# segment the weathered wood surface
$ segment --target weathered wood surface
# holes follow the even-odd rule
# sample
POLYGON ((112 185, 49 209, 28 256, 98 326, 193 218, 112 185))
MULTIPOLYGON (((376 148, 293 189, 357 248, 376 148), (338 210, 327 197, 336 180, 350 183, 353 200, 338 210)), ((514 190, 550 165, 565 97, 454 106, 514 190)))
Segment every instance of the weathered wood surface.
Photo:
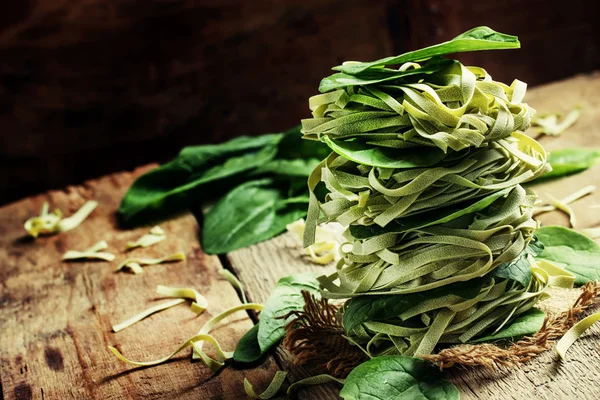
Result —
MULTIPOLYGON (((215 376, 201 363, 190 363, 190 349, 179 354, 171 363, 150 368, 135 368, 116 359, 106 346, 114 345, 132 360, 152 360, 165 356, 198 331, 210 317, 241 302, 232 286, 217 273, 222 267, 217 257, 204 255, 198 243, 198 227, 194 217, 188 214, 161 224, 168 236, 166 240, 147 249, 136 249, 126 255, 154 257, 183 250, 188 258, 185 262, 148 266, 142 275, 112 272, 118 262, 126 257, 122 250, 126 242, 137 238, 148 231, 148 227, 127 231, 117 230, 114 214, 119 200, 138 172, 124 173, 90 182, 84 185, 26 199, 0 209, 0 398, 20 400, 29 399, 228 399, 244 397, 243 380, 246 376, 259 387, 266 386, 278 367, 270 356, 254 369, 245 370, 226 368, 215 376), (70 214, 83 203, 85 199, 95 199, 101 204, 82 225, 70 232, 32 240, 26 237, 22 225, 27 218, 37 214, 44 200, 70 214), (119 333, 111 333, 111 326, 159 302, 155 289, 157 285, 193 287, 205 295, 209 303, 209 309, 198 317, 189 310, 189 303, 158 313, 119 333), (87 248, 100 240, 106 240, 117 257, 116 262, 61 262, 60 257, 66 250, 87 248)), ((238 338, 253 325, 246 312, 239 312, 213 332, 226 350, 234 349, 238 338)))
MULTIPOLYGON (((446 374, 460 389, 462 400, 513 399, 569 399, 573 398, 595 400, 600 399, 600 388, 597 383, 600 378, 600 326, 596 325, 569 350, 567 361, 560 363, 554 351, 549 351, 521 368, 496 372, 482 370, 450 371, 446 374)), ((549 150, 565 147, 600 147, 600 73, 589 74, 529 90, 526 100, 540 112, 567 112, 580 103, 585 109, 578 123, 560 137, 544 137, 539 140, 549 150)), ((296 272, 309 271, 328 273, 333 268, 311 265, 302 260, 299 243, 293 235, 287 233, 269 241, 230 253, 228 258, 234 270, 246 286, 249 298, 255 301, 263 301, 279 278, 296 272)), ((561 198, 591 183, 600 187, 600 164, 584 173, 534 187, 543 200, 546 192, 561 198)), ((595 193, 571 205, 579 217, 578 229, 600 225, 600 210, 588 208, 592 204, 600 204, 600 193, 595 193)), ((545 307, 554 310, 566 310, 579 293, 579 289, 555 291, 555 299, 546 301, 545 307)), ((275 355, 282 367, 291 371, 291 381, 305 376, 309 372, 291 365, 292 361, 286 351, 280 348, 275 355)), ((332 385, 326 387, 305 389, 301 395, 306 399, 318 398, 337 399, 337 387, 332 385)), ((568 218, 559 212, 552 212, 538 216, 543 224, 568 224, 568 218)))

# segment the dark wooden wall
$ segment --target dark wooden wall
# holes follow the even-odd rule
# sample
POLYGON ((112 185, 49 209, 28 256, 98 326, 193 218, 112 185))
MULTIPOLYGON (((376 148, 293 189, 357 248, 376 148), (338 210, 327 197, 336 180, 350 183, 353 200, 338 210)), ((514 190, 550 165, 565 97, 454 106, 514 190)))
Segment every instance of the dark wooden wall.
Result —
POLYGON ((474 53, 460 56, 465 63, 483 65, 497 79, 510 82, 515 76, 533 85, 600 68, 600 15, 595 1, 574 1, 508 0, 500 1, 416 0, 144 0, 27 0, 5 2, 0 18, 0 177, 0 204, 28 194, 76 183, 94 176, 172 157, 183 145, 216 142, 238 135, 275 131, 289 127, 308 115, 307 98, 315 93, 320 78, 329 73, 329 68, 345 60, 371 60, 446 40, 474 26, 488 25, 499 31, 519 35, 523 45, 522 51, 474 53))

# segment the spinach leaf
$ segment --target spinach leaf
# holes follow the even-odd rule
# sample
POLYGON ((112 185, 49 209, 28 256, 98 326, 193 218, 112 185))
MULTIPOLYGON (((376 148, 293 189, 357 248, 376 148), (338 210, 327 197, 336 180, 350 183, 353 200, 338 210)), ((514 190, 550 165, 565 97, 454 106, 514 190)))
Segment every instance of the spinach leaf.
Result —
POLYGON ((430 211, 424 214, 418 214, 393 221, 384 227, 373 224, 368 226, 358 225, 350 225, 350 232, 355 239, 365 239, 387 233, 400 233, 415 229, 446 223, 468 214, 472 214, 484 210, 500 198, 506 196, 513 188, 507 188, 489 195, 467 205, 461 203, 430 211))
POLYGON ((495 334, 490 335, 470 341, 471 343, 486 342, 498 340, 515 340, 527 335, 533 334, 539 331, 543 324, 546 315, 543 311, 536 308, 531 308, 531 309, 516 317, 514 321, 495 334))
POLYGON ((459 400, 459 392, 455 385, 448 381, 442 379, 442 372, 432 364, 421 359, 398 355, 394 356, 379 356, 363 363, 350 372, 339 395, 345 400, 403 399, 410 400, 459 400))
POLYGON ((306 160, 315 159, 321 160, 327 157, 330 152, 329 148, 319 140, 308 140, 304 139, 301 130, 303 126, 299 125, 286 131, 282 139, 278 145, 278 150, 277 159, 283 159, 287 160, 300 159, 306 160))
POLYGON ((155 214, 168 209, 180 209, 186 205, 187 201, 186 195, 194 190, 194 202, 200 202, 209 198, 211 191, 204 188, 206 184, 234 177, 238 174, 254 169, 270 161, 276 156, 278 143, 282 137, 281 133, 254 137, 239 137, 223 144, 187 147, 183 149, 175 159, 139 177, 132 185, 122 200, 118 212, 123 223, 133 223, 137 220, 147 218, 149 214, 155 214), (200 191, 196 189, 205 189, 200 191))
POLYGON ((548 159, 548 161, 552 168, 552 171, 545 173, 534 181, 536 183, 544 181, 547 181, 581 172, 593 166, 600 161, 600 149, 576 148, 569 148, 567 149, 560 149, 550 152, 548 159))
POLYGON ((393 81, 411 76, 426 75, 437 72, 456 62, 453 60, 438 58, 434 58, 419 68, 415 69, 409 69, 404 71, 385 69, 378 69, 373 71, 369 70, 359 76, 356 76, 341 72, 333 74, 321 80, 318 90, 323 93, 336 89, 349 86, 367 85, 393 81))
POLYGON ((208 254, 222 254, 266 240, 284 231, 286 225, 306 215, 308 196, 303 196, 288 198, 288 193, 271 179, 266 178, 259 180, 249 181, 235 188, 224 197, 208 212, 204 218, 202 241, 204 251, 208 254))
POLYGON ((258 360, 264 353, 262 352, 260 347, 258 343, 258 334, 259 324, 256 324, 240 339, 235 349, 233 356, 234 361, 242 363, 251 363, 258 360))
POLYGON ((524 252, 516 259, 510 262, 506 262, 501 264, 494 270, 493 275, 496 277, 512 279, 520 283, 524 288, 528 287, 532 277, 530 264, 527 259, 530 254, 535 257, 543 251, 544 247, 540 240, 535 237, 528 245, 524 252))
POLYGON ((573 230, 560 226, 546 226, 536 230, 536 235, 544 246, 544 250, 535 258, 549 261, 565 269, 575 275, 575 284, 579 285, 583 285, 592 280, 600 280, 600 247, 591 239, 573 230))
POLYGON ((396 149, 373 146, 359 140, 334 140, 325 135, 321 138, 330 148, 338 154, 350 160, 358 163, 377 167, 392 168, 411 168, 431 166, 439 162, 445 157, 445 153, 440 149, 435 148, 427 149, 427 151, 416 151, 413 149, 396 149))
POLYGON ((274 159, 260 166, 252 172, 252 175, 264 175, 269 174, 273 176, 300 177, 306 177, 306 179, 321 160, 314 158, 309 159, 274 159))
POLYGON ((423 292, 399 295, 363 296, 355 297, 346 302, 343 315, 343 326, 348 334, 355 328, 361 324, 368 321, 383 321, 387 319, 396 317, 420 303, 432 299, 450 295, 454 295, 466 299, 471 299, 477 296, 485 283, 489 281, 489 277, 481 277, 464 282, 460 282, 423 292))
POLYGON ((260 322, 258 325, 257 339, 261 352, 263 353, 276 344, 284 337, 284 328, 286 321, 281 318, 277 318, 287 314, 291 311, 300 310, 304 307, 304 301, 301 291, 306 290, 312 293, 317 293, 319 289, 319 285, 314 274, 307 273, 303 274, 298 274, 281 278, 265 303, 262 311, 260 315, 260 322))
POLYGON ((497 32, 486 26, 481 26, 472 29, 460 35, 449 41, 400 55, 384 58, 373 62, 363 63, 347 63, 343 65, 335 67, 332 69, 352 75, 357 75, 369 70, 388 65, 395 65, 413 61, 420 61, 428 59, 432 57, 456 53, 473 51, 503 49, 510 49, 519 48, 520 44, 517 37, 497 32))

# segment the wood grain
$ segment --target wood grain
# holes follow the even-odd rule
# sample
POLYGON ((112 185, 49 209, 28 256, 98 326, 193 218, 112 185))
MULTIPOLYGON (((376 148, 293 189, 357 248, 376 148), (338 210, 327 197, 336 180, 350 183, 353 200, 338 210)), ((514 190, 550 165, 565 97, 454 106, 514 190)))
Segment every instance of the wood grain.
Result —
MULTIPOLYGON (((494 372, 481 369, 451 370, 446 374, 459 388, 463 400, 545 399, 549 400, 574 398, 592 400, 600 399, 600 390, 597 383, 600 378, 600 326, 597 324, 570 349, 566 362, 558 362, 555 352, 549 351, 519 369, 505 370, 494 372)), ((529 90, 526 100, 541 113, 554 112, 566 112, 580 103, 584 108, 581 119, 560 137, 544 137, 539 140, 549 150, 567 147, 600 147, 600 73, 588 74, 529 90)), ((264 301, 279 278, 296 272, 313 271, 322 274, 330 273, 333 266, 325 267, 311 265, 302 259, 299 240, 287 233, 272 240, 230 253, 228 257, 232 267, 246 286, 249 298, 255 301, 264 301)), ((589 184, 596 184, 600 189, 600 164, 585 172, 574 176, 534 187, 543 200, 546 192, 563 197, 589 184)), ((588 208, 592 204, 600 204, 600 191, 571 205, 581 220, 577 228, 596 226, 600 224, 600 210, 588 208)), ((552 311, 566 310, 579 293, 579 289, 566 290, 553 290, 554 300, 548 300, 541 306, 552 311)), ((275 356, 283 369, 290 371, 291 382, 306 376, 310 371, 293 366, 291 356, 283 349, 279 348, 275 356)), ((310 388, 303 391, 301 398, 336 399, 339 388, 329 385, 321 388, 310 388)), ((568 223, 568 218, 559 212, 552 212, 538 216, 544 225, 568 223)))
MULTIPOLYGON (((202 363, 191 363, 188 349, 166 364, 150 368, 135 368, 119 361, 106 348, 115 344, 126 357, 136 360, 153 360, 168 354, 197 332, 210 317, 240 302, 234 288, 217 273, 222 267, 217 257, 204 255, 198 244, 198 226, 194 218, 188 214, 161 224, 169 237, 151 248, 134 250, 126 255, 155 257, 181 250, 187 255, 187 261, 146 267, 143 275, 113 272, 115 264, 126 257, 122 250, 127 241, 134 240, 148 231, 148 227, 127 231, 117 230, 114 212, 124 191, 145 168, 135 172, 117 174, 78 186, 26 199, 0 209, 0 382, 5 399, 218 399, 244 398, 243 380, 246 376, 259 387, 266 387, 277 368, 272 356, 253 369, 245 370, 226 368, 214 376, 202 363), (39 212, 43 200, 69 213, 77 209, 86 199, 96 199, 101 205, 80 227, 62 234, 33 240, 24 236, 23 221, 39 212), (111 326, 157 303, 156 284, 193 287, 206 296, 210 308, 198 317, 189 310, 189 305, 181 305, 157 314, 119 333, 111 333, 111 326), (68 249, 85 249, 100 240, 106 240, 117 257, 116 262, 61 262, 60 257, 68 249)), ((253 325, 245 312, 239 312, 213 332, 226 350, 234 349, 238 338, 253 325)))

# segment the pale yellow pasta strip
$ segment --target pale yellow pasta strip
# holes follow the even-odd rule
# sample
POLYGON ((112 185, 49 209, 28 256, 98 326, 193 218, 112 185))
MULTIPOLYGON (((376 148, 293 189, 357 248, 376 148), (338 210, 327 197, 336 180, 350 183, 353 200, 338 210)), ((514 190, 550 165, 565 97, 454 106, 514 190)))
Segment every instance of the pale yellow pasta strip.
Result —
POLYGON ((169 287, 161 285, 157 285, 156 292, 161 295, 169 297, 174 297, 192 300, 191 310, 197 314, 202 313, 208 306, 208 302, 206 298, 202 295, 192 288, 187 288, 169 287))
POLYGON ((98 204, 96 201, 90 200, 85 203, 80 209, 71 216, 63 219, 58 223, 58 232, 65 232, 73 229, 78 226, 94 211, 98 204))
POLYGON ((194 336, 186 341, 175 350, 174 352, 167 356, 153 361, 139 362, 130 360, 124 357, 115 347, 109 346, 109 348, 114 355, 122 361, 131 364, 139 366, 152 366, 160 364, 166 362, 186 347, 190 346, 199 341, 207 341, 215 346, 218 353, 222 353, 219 346, 217 341, 211 336, 206 334, 200 334, 195 336, 194 336))
MULTIPOLYGON (((215 372, 223 366, 225 361, 233 357, 233 351, 229 352, 222 352, 222 354, 218 354, 217 360, 208 356, 203 350, 203 340, 193 344, 194 351, 192 357, 194 359, 202 359, 205 364, 215 372)), ((263 305, 255 303, 249 303, 236 306, 224 311, 210 319, 200 330, 198 334, 200 335, 209 333, 213 328, 213 327, 233 313, 244 310, 251 310, 260 311, 263 309, 263 305)))
POLYGON ((69 250, 62 256, 62 260, 90 259, 101 259, 107 261, 112 261, 115 259, 115 255, 110 253, 100 251, 108 248, 108 245, 106 241, 100 241, 93 246, 85 250, 81 251, 69 250))
POLYGON ((600 313, 595 313, 583 319, 577 323, 570 329, 567 332, 558 342, 556 348, 557 352, 561 359, 565 360, 565 355, 567 351, 574 342, 589 328, 596 322, 600 320, 600 313))
POLYGON ((595 239, 600 238, 600 227, 597 227, 593 228, 588 228, 582 229, 582 233, 593 239, 595 239))
POLYGON ((141 247, 148 247, 166 239, 166 234, 160 226, 156 226, 151 229, 149 233, 144 235, 134 242, 127 242, 125 250, 130 250, 134 248, 141 247))
POLYGON ((185 299, 180 298, 178 299, 174 299, 157 305, 153 307, 147 309, 138 314, 131 317, 121 323, 117 324, 112 327, 113 332, 118 332, 134 324, 155 313, 185 302, 185 299))
POLYGON ((251 399, 268 400, 275 396, 285 381, 288 372, 281 371, 277 371, 274 377, 269 385, 266 390, 259 394, 256 393, 251 382, 246 378, 244 378, 244 388, 247 394, 251 399))
POLYGON ((121 263, 116 267, 115 272, 122 270, 125 266, 133 270, 139 271, 133 273, 141 273, 141 265, 154 265, 167 262, 177 261, 181 261, 186 259, 184 252, 178 252, 161 258, 152 259, 150 258, 131 258, 127 259, 121 263))
POLYGON ((220 269, 222 270, 219 270, 219 274, 227 280, 234 288, 240 295, 242 297, 242 301, 244 304, 248 303, 248 302, 243 285, 239 279, 229 271, 224 269, 220 269))

